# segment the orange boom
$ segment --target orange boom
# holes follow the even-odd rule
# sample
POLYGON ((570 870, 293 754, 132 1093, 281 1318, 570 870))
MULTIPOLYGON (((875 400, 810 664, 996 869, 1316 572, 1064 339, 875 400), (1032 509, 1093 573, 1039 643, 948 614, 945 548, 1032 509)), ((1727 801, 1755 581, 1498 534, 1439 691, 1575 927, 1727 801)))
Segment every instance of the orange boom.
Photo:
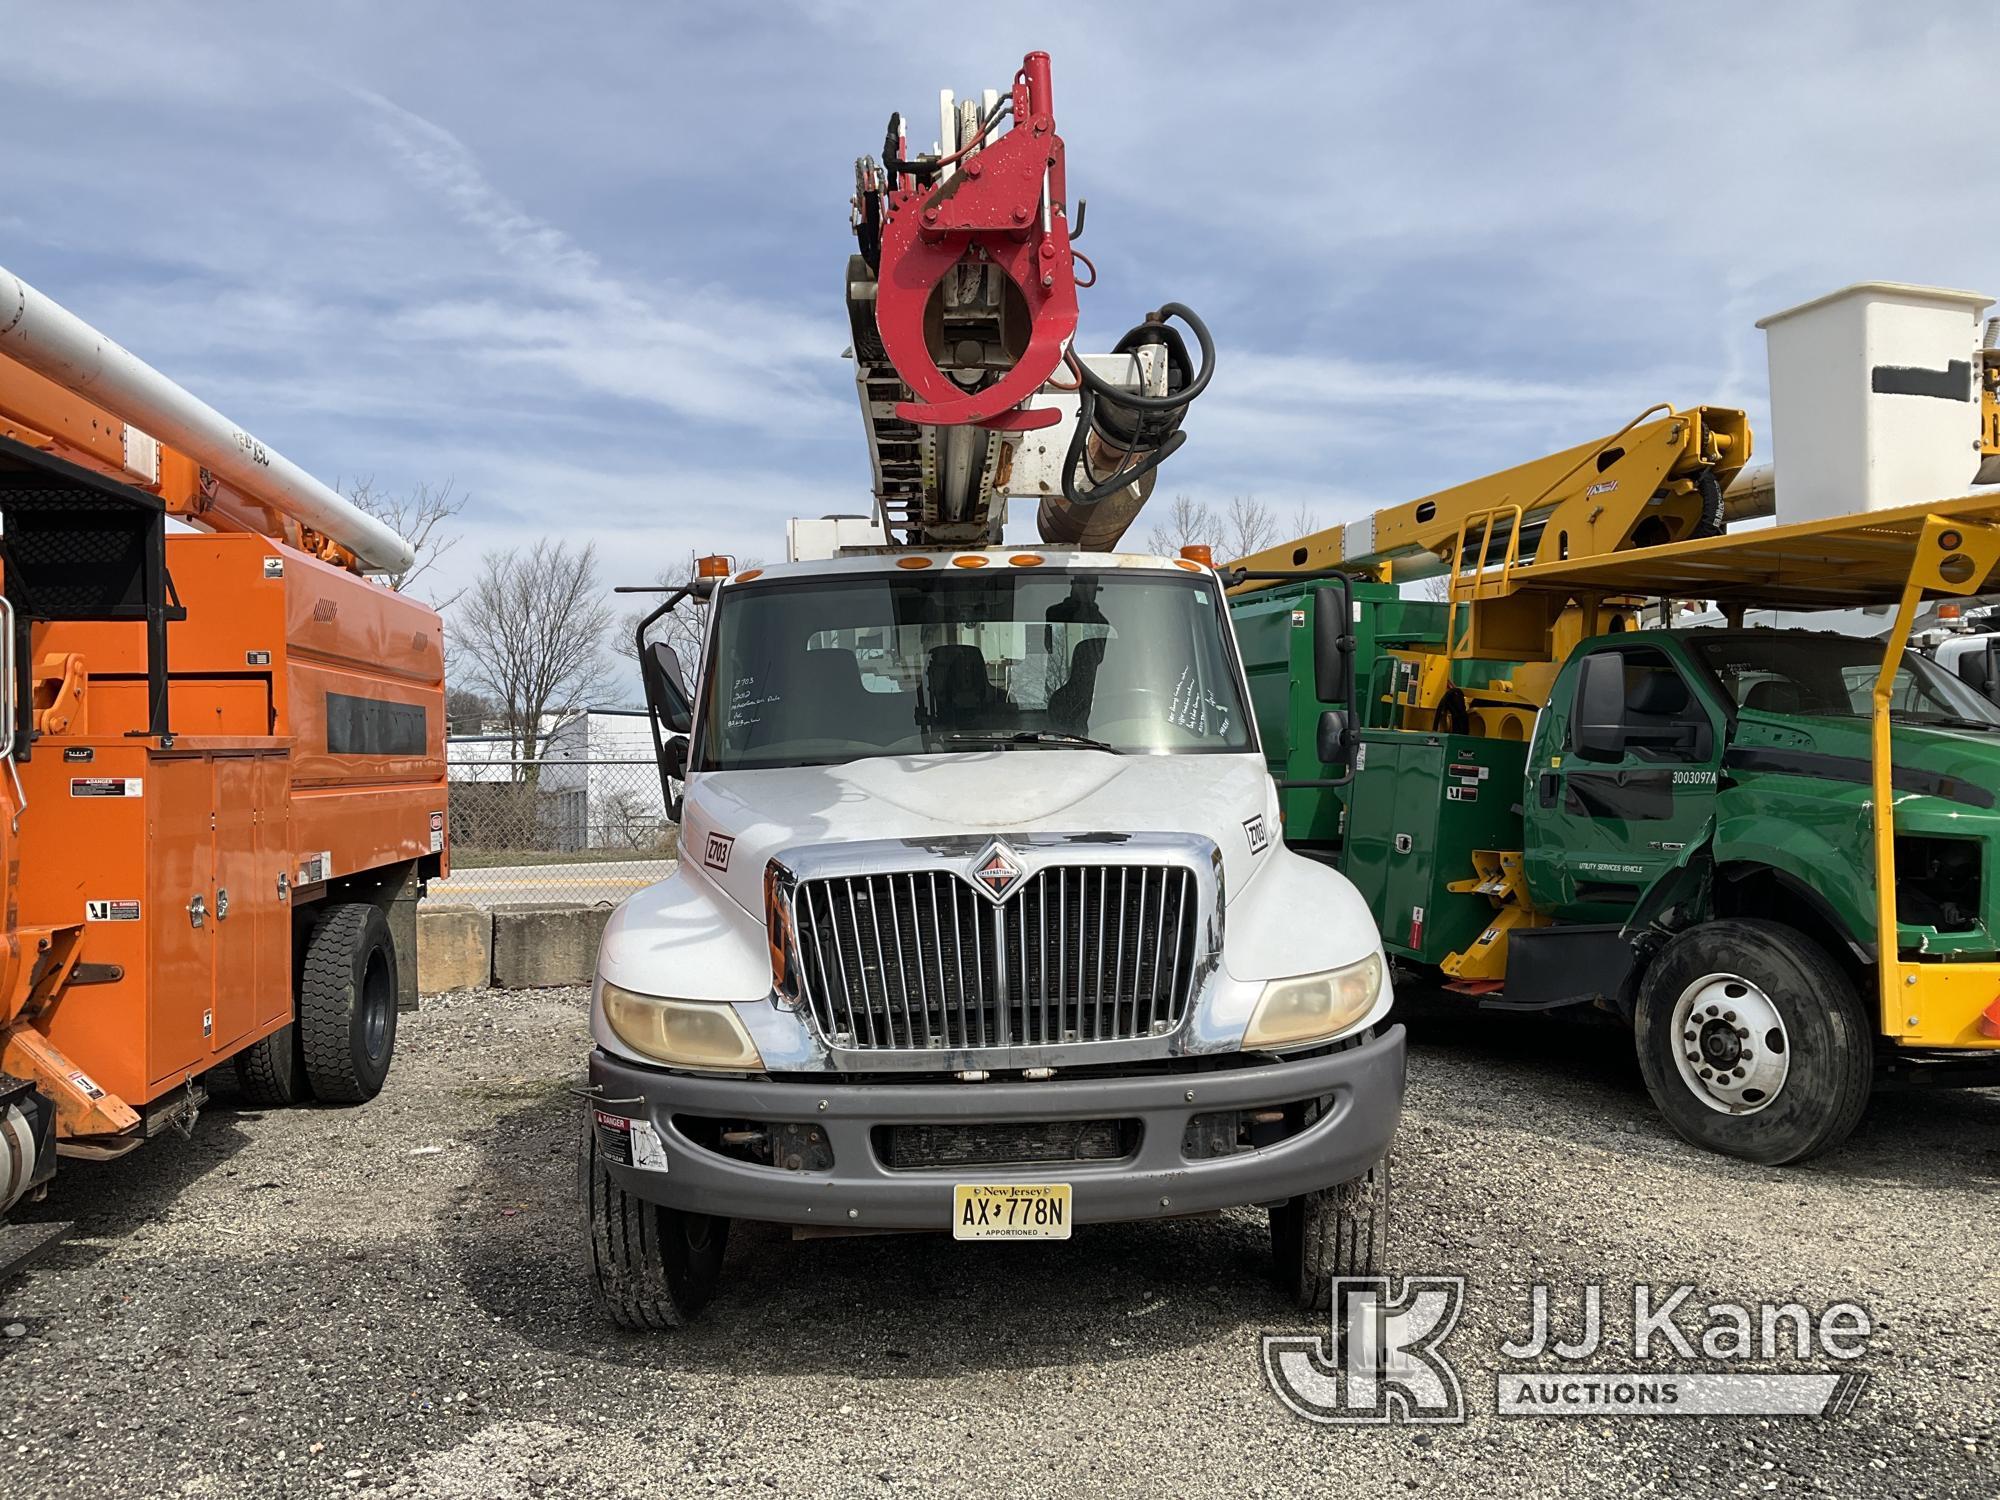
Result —
MULTIPOLYGON (((446 873, 442 623, 432 609, 363 575, 408 565, 407 543, 8 273, 0 270, 0 753, 0 846, 7 890, 0 950, 0 1213, 51 1175, 57 1154, 115 1157, 169 1126, 187 1127, 205 1099, 204 1074, 234 1058, 241 1086, 256 1102, 359 1102, 380 1089, 393 1049, 397 1011, 415 1004, 415 904, 425 880, 446 873), (199 530, 167 532, 170 516, 199 530)), ((0 1267, 20 1248, 26 1231, 0 1228, 0 1267)))

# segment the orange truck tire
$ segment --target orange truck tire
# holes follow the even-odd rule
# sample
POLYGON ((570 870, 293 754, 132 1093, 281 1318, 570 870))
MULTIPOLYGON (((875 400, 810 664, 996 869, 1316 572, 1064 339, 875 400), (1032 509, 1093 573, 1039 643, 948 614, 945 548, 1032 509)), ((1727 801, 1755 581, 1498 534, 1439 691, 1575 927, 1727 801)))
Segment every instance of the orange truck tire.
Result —
POLYGON ((361 1103, 373 1098, 384 1084, 393 1052, 397 1027, 397 959, 388 923, 380 908, 371 903, 353 902, 332 904, 318 917, 307 940, 297 1018, 305 1069, 315 1097, 324 1103, 361 1103))

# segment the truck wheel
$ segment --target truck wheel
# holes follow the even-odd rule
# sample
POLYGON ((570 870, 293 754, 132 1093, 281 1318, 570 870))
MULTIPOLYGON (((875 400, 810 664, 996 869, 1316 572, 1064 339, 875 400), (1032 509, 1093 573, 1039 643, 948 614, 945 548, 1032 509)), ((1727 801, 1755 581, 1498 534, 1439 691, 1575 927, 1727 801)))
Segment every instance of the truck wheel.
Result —
POLYGON ((600 1158, 590 1109, 586 1106, 579 1158, 588 1243, 586 1261, 590 1292, 597 1307, 619 1327, 639 1331, 677 1329, 689 1323, 707 1303, 719 1280, 730 1224, 727 1218, 661 1207, 627 1193, 614 1181, 600 1158))
POLYGON ((1363 1174, 1349 1181, 1296 1197, 1269 1210, 1274 1267, 1277 1282, 1301 1308, 1317 1312, 1330 1308, 1332 1277, 1377 1276, 1386 1263, 1389 1210, 1389 1165, 1387 1156, 1363 1174))
POLYGON ((361 1103, 373 1098, 384 1084, 393 1053, 397 1026, 397 961, 387 921, 378 907, 366 902, 330 905, 317 919, 307 940, 299 998, 298 1019, 305 1072, 315 1096, 326 1103, 361 1103))
POLYGON ((238 1086, 243 1099, 250 1104, 260 1106, 284 1106, 304 1102, 311 1097, 300 1056, 300 1044, 296 1025, 289 1024, 240 1052, 236 1059, 238 1086))
POLYGON ((1701 924, 1675 938, 1649 969, 1641 986, 1635 1015, 1637 1055, 1649 1092, 1663 1115, 1683 1138, 1705 1148, 1768 1166, 1803 1161, 1846 1139, 1863 1114, 1872 1085, 1874 1028, 1848 976, 1821 947, 1793 929, 1769 921, 1731 919, 1701 924))

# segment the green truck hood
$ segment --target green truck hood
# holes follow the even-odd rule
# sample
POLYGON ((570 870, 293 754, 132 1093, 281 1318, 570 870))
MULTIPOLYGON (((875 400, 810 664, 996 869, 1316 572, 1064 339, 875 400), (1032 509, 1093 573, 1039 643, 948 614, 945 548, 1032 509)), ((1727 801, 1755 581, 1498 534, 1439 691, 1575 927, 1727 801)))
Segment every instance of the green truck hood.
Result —
MULTIPOLYGON (((1872 751, 1870 725, 1866 719, 1783 715, 1747 710, 1739 714, 1727 762, 1741 769, 1784 770, 1788 756, 1797 756, 1796 773, 1833 780, 1869 782, 1872 751)), ((1891 728, 1891 753, 1897 791, 1942 797, 1964 806, 1993 810, 2000 785, 2000 728, 1993 732, 1896 724, 1891 728)))

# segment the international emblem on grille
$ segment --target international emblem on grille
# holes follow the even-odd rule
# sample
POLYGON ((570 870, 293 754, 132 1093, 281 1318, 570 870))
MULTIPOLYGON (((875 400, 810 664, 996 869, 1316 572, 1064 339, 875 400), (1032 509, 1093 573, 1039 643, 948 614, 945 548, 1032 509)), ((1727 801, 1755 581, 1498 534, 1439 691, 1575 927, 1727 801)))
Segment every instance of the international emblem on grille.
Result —
POLYGON ((996 902, 1002 901, 1019 883, 1025 875, 1025 868, 1004 843, 995 840, 982 851, 972 868, 972 879, 996 902))

